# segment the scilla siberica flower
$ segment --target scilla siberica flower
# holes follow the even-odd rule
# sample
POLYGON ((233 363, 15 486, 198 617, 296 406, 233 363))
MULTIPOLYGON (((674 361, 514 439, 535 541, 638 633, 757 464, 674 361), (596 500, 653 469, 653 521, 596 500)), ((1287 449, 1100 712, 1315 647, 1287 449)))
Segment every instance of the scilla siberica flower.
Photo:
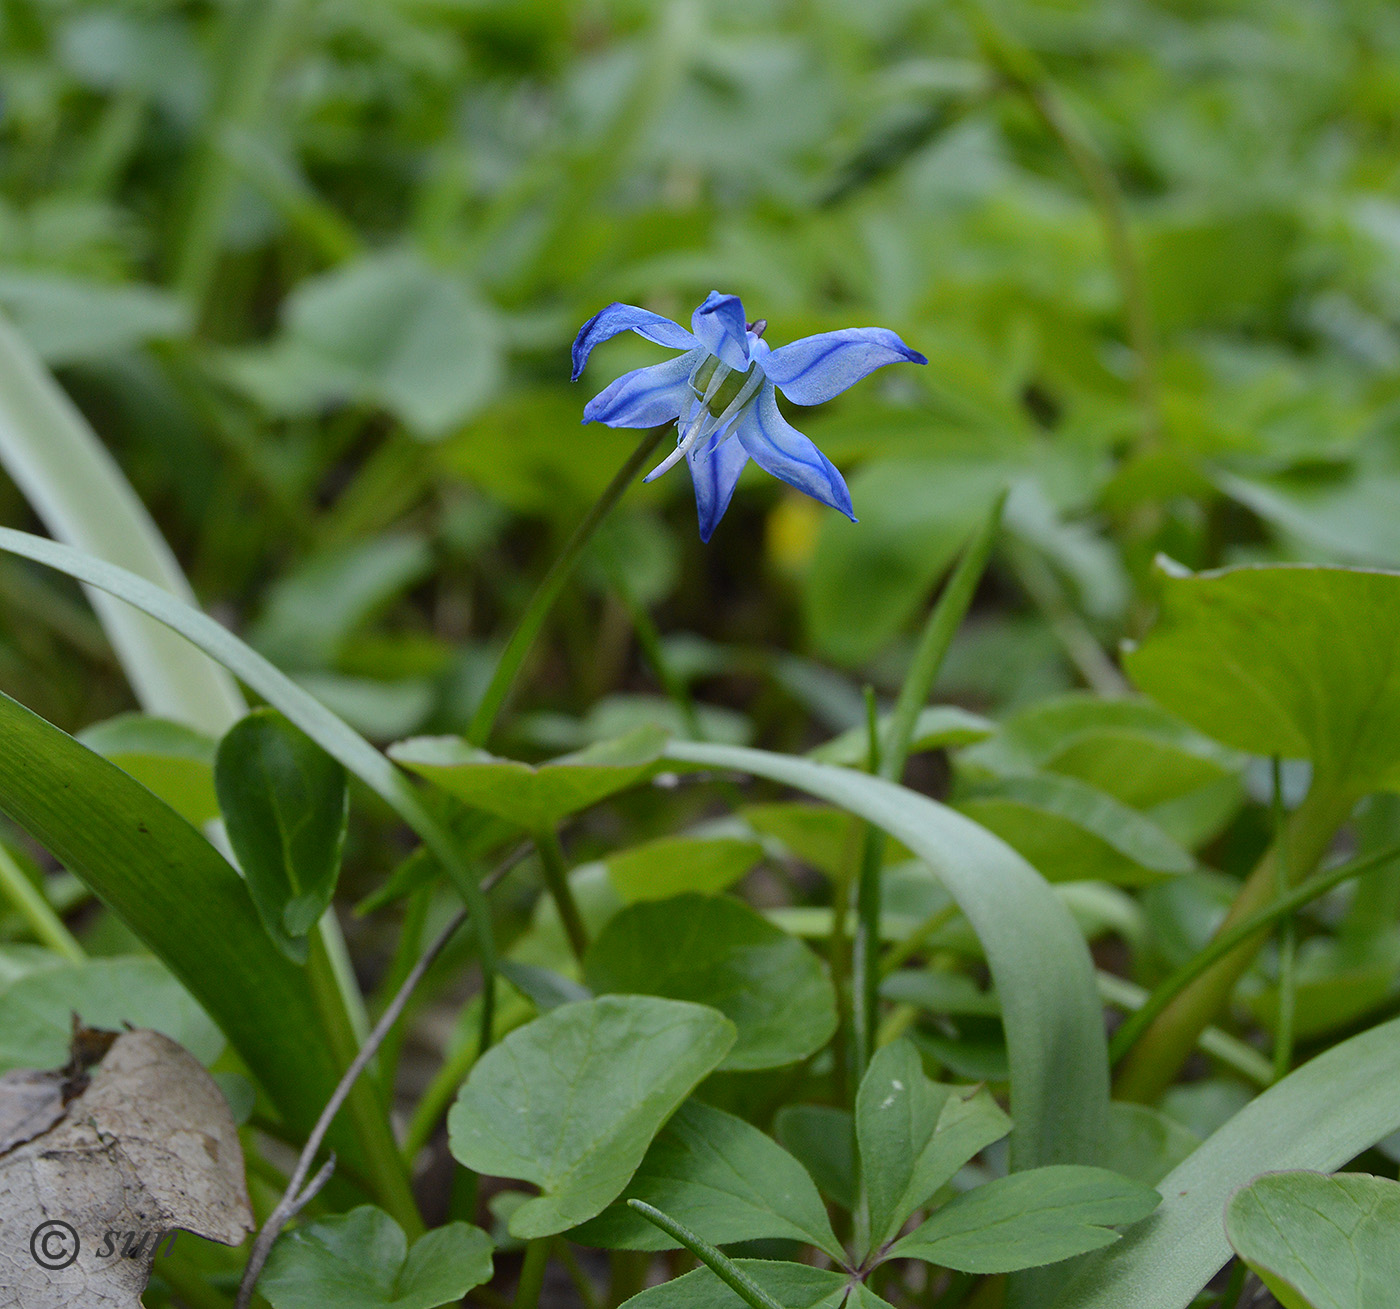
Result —
POLYGON ((840 472, 811 441, 788 424, 777 409, 775 386, 797 405, 815 405, 830 400, 879 367, 901 361, 928 363, 924 356, 908 348, 894 332, 880 328, 852 328, 810 336, 772 350, 762 338, 766 322, 748 323, 739 297, 712 292, 693 314, 690 331, 656 313, 619 303, 609 305, 584 324, 573 346, 573 381, 579 378, 593 347, 625 330, 684 353, 673 360, 626 373, 587 403, 583 420, 615 427, 650 427, 676 420, 678 445, 644 480, 652 481, 685 457, 693 478, 702 540, 708 541, 728 506, 741 471, 750 458, 768 472, 855 521, 849 490, 840 472))

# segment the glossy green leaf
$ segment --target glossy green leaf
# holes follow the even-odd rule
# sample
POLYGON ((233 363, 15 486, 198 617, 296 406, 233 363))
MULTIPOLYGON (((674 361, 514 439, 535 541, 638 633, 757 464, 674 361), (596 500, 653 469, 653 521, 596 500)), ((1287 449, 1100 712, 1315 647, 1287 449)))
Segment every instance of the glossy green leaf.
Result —
MULTIPOLYGON (((842 1271, 815 1268, 808 1265, 755 1259, 734 1260, 738 1267, 787 1309, 888 1309, 887 1303, 860 1283, 851 1291, 849 1275, 842 1271)), ((708 1268, 702 1268, 646 1290, 624 1302, 624 1309, 748 1309, 746 1302, 708 1268)))
POLYGON ((1033 1169, 989 1182, 955 1198, 891 1248, 888 1258, 917 1258, 970 1273, 1000 1273, 1046 1265, 1107 1246, 1121 1239, 1115 1227, 1133 1224, 1148 1216, 1161 1201, 1157 1191, 1105 1169, 1069 1165, 1033 1169))
POLYGON ((543 1193, 520 1206, 510 1218, 510 1232, 523 1240, 550 1235, 592 1218, 621 1193, 660 1127, 696 1084, 719 1064, 735 1039, 734 1025, 713 1008, 647 996, 612 996, 560 1006, 507 1037, 476 1063, 447 1120, 453 1155, 469 1168, 493 1176, 523 1179, 537 1184, 543 1193))
POLYGON ((750 772, 841 805, 887 831, 927 863, 959 905, 981 941, 1001 1003, 1011 1070, 1012 1159, 1016 1168, 1096 1158, 1107 1101, 1107 1060, 1101 1008, 1088 949, 1071 916, 1046 882, 1010 848, 972 822, 919 794, 866 774, 749 749, 675 742, 666 747, 669 758, 697 765, 750 772))
POLYGON ((162 799, 195 826, 201 826, 219 814, 213 771, 216 744, 213 739, 178 722, 133 713, 121 715, 94 725, 77 734, 77 740, 112 761, 162 799))
POLYGON ((1400 1107, 1393 1091, 1400 1074, 1400 1022, 1399 1018, 1348 1039, 1303 1065, 1236 1113, 1159 1184, 1164 1201, 1153 1220, 1080 1269, 1053 1309, 1185 1309, 1230 1255, 1221 1218, 1231 1194, 1265 1171, 1301 1169, 1328 1171, 1342 1166, 1363 1150, 1400 1128, 1400 1107))
POLYGON ((1052 882, 1092 880, 1133 884, 1191 871, 1196 866, 1193 857, 1147 817, 1103 792, 1072 778, 1043 774, 1034 776, 1014 776, 983 786, 957 804, 958 809, 1000 837, 1052 882))
MULTIPOLYGON (((987 739, 996 729, 990 720, 957 707, 940 705, 924 708, 917 717, 907 753, 911 755, 937 749, 970 745, 987 739)), ((851 728, 808 752, 808 757, 823 762, 869 769, 869 729, 862 725, 851 728)), ((893 724, 893 715, 883 715, 878 722, 882 740, 893 724)))
POLYGON ((277 1309, 322 1309, 330 1303, 341 1309, 434 1309, 460 1300, 469 1290, 490 1280, 493 1272, 492 1242, 485 1232, 464 1222, 452 1222, 419 1238, 410 1248, 402 1228, 386 1212, 372 1206, 362 1206, 345 1213, 316 1220, 280 1237, 258 1282, 258 1292, 277 1309))
POLYGON ((1400 574, 1302 565, 1255 566, 1189 575, 1163 563, 1161 619, 1143 643, 1124 659, 1130 677, 1156 700, 1217 740, 1255 754, 1309 759, 1330 784, 1355 792, 1400 785, 1400 678, 1396 674, 1394 653, 1400 642, 1400 574))
POLYGON ((699 837, 675 836, 662 838, 608 855, 605 860, 610 880, 619 896, 627 903, 649 900, 660 900, 687 892, 711 894, 726 890, 754 867, 763 857, 763 847, 757 842, 735 837, 699 837))
POLYGON ((921 1058, 913 1045, 902 1039, 882 1048, 874 1056, 861 1082, 856 1103, 855 1120, 861 1171, 869 1204, 870 1250, 877 1250, 895 1237, 908 1217, 948 1182, 967 1161, 1011 1130, 1011 1122, 985 1089, 957 1088, 932 1082, 925 1074, 921 1058))
POLYGON ((398 764, 421 775, 460 800, 537 831, 622 790, 643 782, 659 771, 664 734, 655 729, 643 727, 617 740, 605 742, 537 766, 493 756, 455 737, 414 738, 391 746, 389 754, 398 764))
POLYGON ((307 958, 307 935, 331 903, 340 869, 348 815, 348 788, 345 768, 275 710, 265 709, 253 712, 231 728, 220 743, 215 768, 216 786, 228 836, 263 924, 277 947, 298 963, 307 958))
POLYGON ((828 1105, 796 1104, 781 1108, 775 1118, 775 1135, 783 1147, 798 1159, 825 1195, 846 1210, 854 1210, 857 1202, 856 1155, 854 1120, 851 1111, 828 1105))
POLYGON ((569 1235, 573 1241, 612 1248, 657 1250, 677 1248, 678 1242, 625 1206, 625 1199, 637 1198, 653 1205, 714 1245, 763 1238, 784 1238, 814 1245, 842 1263, 846 1257, 810 1176, 794 1158, 754 1126, 724 1111, 692 1099, 680 1108, 653 1143, 619 1200, 569 1235))
POLYGON ((1231 1196, 1225 1215, 1226 1235, 1237 1254, 1252 1268, 1287 1309, 1369 1309, 1392 1302, 1400 1281, 1400 1182, 1365 1174, 1342 1173, 1332 1176, 1296 1170, 1264 1175, 1231 1196))
POLYGON ((120 1031, 125 1024, 154 1029, 173 1039, 207 1065, 224 1049, 224 1038, 192 996, 158 960, 142 956, 120 956, 75 963, 63 962, 28 973, 0 988, 0 1068, 52 1068, 67 1063, 74 1015, 86 1026, 120 1031))
POLYGON ((832 1037, 837 1025, 835 992, 814 952, 743 903, 729 898, 687 894, 667 900, 633 904, 615 915, 590 947, 584 962, 584 978, 595 993, 631 993, 663 996, 716 1007, 735 1024, 738 1036, 720 1067, 727 1070, 751 1070, 791 1064, 819 1050, 832 1037))

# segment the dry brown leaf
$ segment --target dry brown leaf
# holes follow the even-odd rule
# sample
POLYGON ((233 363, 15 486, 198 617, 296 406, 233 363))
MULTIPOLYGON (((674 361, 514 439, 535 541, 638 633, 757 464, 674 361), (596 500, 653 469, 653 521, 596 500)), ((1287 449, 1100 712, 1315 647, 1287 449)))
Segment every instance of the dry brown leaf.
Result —
POLYGON ((0 1144, 0 1181, 0 1309, 139 1309, 160 1236, 178 1228, 231 1246, 240 1243, 253 1228, 237 1131, 221 1092, 198 1061, 174 1041, 151 1030, 133 1030, 118 1036, 81 1094, 62 1105, 71 1070, 0 1077, 0 1144))

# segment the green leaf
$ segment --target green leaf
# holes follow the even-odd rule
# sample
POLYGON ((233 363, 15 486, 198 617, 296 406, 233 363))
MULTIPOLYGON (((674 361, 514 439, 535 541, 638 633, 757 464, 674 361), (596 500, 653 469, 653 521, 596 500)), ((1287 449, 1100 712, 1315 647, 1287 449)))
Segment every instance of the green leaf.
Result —
POLYGON ((345 768, 275 710, 261 709, 245 717, 226 734, 219 746, 215 770, 216 787, 228 834, 263 925, 278 948, 297 963, 305 962, 308 950, 306 936, 331 903, 338 877, 348 818, 348 789, 345 768))
POLYGON ((881 1048, 870 1062, 857 1094, 855 1117, 861 1171, 869 1203, 870 1249, 877 1250, 896 1236, 906 1220, 983 1148, 1010 1132, 1012 1124, 985 1089, 953 1087, 937 1084, 927 1078, 917 1049, 904 1039, 881 1048))
POLYGON ((682 1106, 654 1142, 620 1198, 596 1218, 570 1233, 570 1240, 610 1248, 657 1250, 677 1248, 678 1242, 628 1208, 623 1201, 634 1197, 653 1205, 714 1245, 761 1238, 784 1238, 814 1245, 844 1264, 846 1256, 832 1229, 824 1206, 809 1175, 795 1159, 772 1140, 744 1120, 693 1099, 682 1106))
POLYGON ((1400 1105, 1393 1091, 1400 1076, 1400 1018, 1344 1041, 1300 1067, 1236 1113, 1160 1183, 1163 1203, 1151 1222, 1129 1234, 1116 1247, 1084 1264, 1053 1309, 1185 1309, 1230 1256, 1221 1217, 1230 1196, 1264 1171, 1304 1169, 1330 1172, 1400 1127, 1400 1105))
POLYGON ((644 726, 621 738, 599 744, 537 766, 494 756, 455 737, 417 737, 391 746, 388 754, 399 764, 424 777, 462 801, 508 819, 536 832, 613 794, 649 779, 658 772, 665 733, 644 726))
POLYGON ((1114 1101, 1105 1128, 1109 1143, 1104 1164, 1117 1172, 1149 1186, 1155 1186, 1200 1145, 1200 1138, 1196 1133, 1160 1111, 1149 1106, 1128 1102, 1114 1101))
POLYGON ((728 1070, 754 1070, 791 1064, 819 1050, 834 1034, 837 1023, 835 993, 822 965, 809 948, 736 899, 687 894, 667 900, 633 904, 614 916, 591 946, 584 961, 584 978, 595 993, 629 993, 661 996, 715 1006, 735 1024, 738 1036, 720 1068, 728 1070))
POLYGON ((775 1118, 775 1135, 784 1148, 797 1158, 825 1195, 846 1210, 854 1211, 857 1201, 855 1130, 852 1112, 829 1105, 797 1104, 782 1107, 775 1118))
MULTIPOLYGON (((851 857, 852 842, 859 839, 860 825, 848 814, 838 809, 798 802, 777 802, 744 807, 739 814, 756 833, 776 838, 795 857, 832 877, 841 876, 851 857)), ((886 863, 896 863, 908 858, 908 853, 894 841, 886 841, 884 859, 886 863)))
POLYGON ((1313 1172, 1297 1171, 1264 1175, 1233 1195, 1226 1209, 1226 1233, 1232 1247, 1288 1309, 1370 1309, 1393 1301, 1400 1281, 1400 1246, 1395 1239, 1400 1226, 1400 1182, 1364 1174, 1346 1173, 1329 1176, 1313 1172))
MULTIPOLYGON (((241 878, 195 828, 128 775, 9 698, 0 695, 0 810, 29 832, 101 898, 161 960, 228 1037, 282 1115, 290 1132, 308 1132, 333 1091, 341 1072, 324 1041, 321 1024, 302 971, 283 957, 267 939, 241 878)), ((331 1130, 335 1149, 351 1162, 364 1157, 344 1118, 331 1130)))
POLYGON ((448 1121, 452 1154, 470 1169, 493 1176, 522 1179, 540 1185, 543 1194, 520 1205, 510 1220, 510 1233, 525 1240, 550 1235, 592 1218, 621 1193, 660 1127, 702 1078, 718 1066, 734 1040, 735 1028, 721 1013, 708 1007, 645 996, 609 996, 559 1007, 515 1032, 481 1058, 459 1094, 448 1121))
POLYGON ((197 1002, 158 960, 141 956, 120 956, 75 963, 62 962, 28 973, 0 988, 0 1068, 55 1068, 67 1062, 75 1013, 85 1026, 119 1030, 126 1024, 156 1030, 176 1041, 206 1065, 213 1062, 224 1048, 224 1038, 197 1002))
POLYGON ((258 1282, 258 1292, 277 1309, 322 1309, 330 1303, 341 1309, 433 1309, 460 1300, 466 1292, 490 1280, 493 1274, 492 1242, 485 1232, 464 1222, 453 1222, 429 1232, 410 1247, 403 1231, 386 1212, 372 1206, 361 1206, 347 1213, 317 1220, 280 1237, 258 1282))
POLYGON ((930 968, 895 971, 883 979, 880 990, 884 997, 898 1003, 914 1005, 936 1014, 999 1017, 1000 1007, 995 993, 982 990, 971 978, 963 974, 930 968))
MULTIPOLYGON (((733 1262, 786 1309, 875 1309, 888 1309, 887 1303, 859 1283, 852 1292, 849 1274, 842 1271, 815 1268, 807 1265, 755 1259, 740 1259, 733 1262)), ((746 1301, 708 1268, 702 1268, 650 1288, 624 1302, 624 1309, 748 1309, 746 1301)))
POLYGON ((763 857, 763 847, 757 842, 735 837, 699 837, 676 836, 660 838, 642 845, 607 855, 605 863, 615 890, 625 903, 664 899, 687 892, 713 894, 725 890, 751 870, 763 857))
POLYGON ((1107 794, 1072 778, 1045 775, 1015 776, 978 788, 975 793, 959 802, 957 808, 1007 842, 1050 881, 1094 880, 1133 885, 1191 871, 1196 861, 1150 819, 1107 794))
POLYGON ((213 772, 216 744, 213 739, 178 722, 128 712, 78 732, 77 739, 126 771, 197 827, 219 815, 213 772))
POLYGON ((1136 1223, 1151 1213, 1161 1201, 1157 1191, 1105 1169, 1070 1165, 1032 1169, 1001 1178, 958 1196, 891 1248, 888 1258, 918 1258, 945 1267, 978 1274, 1002 1273, 1050 1264, 1109 1245, 1121 1238, 1112 1227, 1136 1223))
POLYGON ((52 368, 136 349, 149 341, 186 335, 191 324, 187 307, 172 296, 156 288, 139 284, 114 285, 45 273, 7 271, 0 274, 0 302, 34 350, 52 368))
POLYGON ((1135 682, 1159 702, 1217 740, 1255 754, 1309 759, 1330 785, 1355 793, 1400 785, 1400 680, 1394 654, 1400 646, 1400 574, 1300 565, 1254 566, 1189 575, 1162 561, 1162 618, 1140 647, 1125 656, 1125 666, 1135 682))
POLYGON ((1012 1159, 1016 1168, 1096 1157, 1107 1107, 1107 1057, 1101 1007, 1091 959, 1078 927, 1053 890, 1020 856, 979 826, 922 795, 866 774, 756 750, 674 741, 667 748, 668 758, 696 765, 744 771, 799 789, 845 808, 888 832, 926 862, 960 907, 981 941, 1001 1003, 1011 1071, 1012 1159))
MULTIPOLYGON (((985 740, 995 732, 995 725, 989 720, 955 706, 930 706, 919 712, 909 746, 909 755, 913 755, 937 749, 970 745, 985 740)), ((807 757, 822 762, 856 767, 865 770, 869 768, 869 730, 862 725, 850 729, 809 751, 807 757)), ((893 724, 893 714, 886 714, 878 721, 882 741, 893 724)))

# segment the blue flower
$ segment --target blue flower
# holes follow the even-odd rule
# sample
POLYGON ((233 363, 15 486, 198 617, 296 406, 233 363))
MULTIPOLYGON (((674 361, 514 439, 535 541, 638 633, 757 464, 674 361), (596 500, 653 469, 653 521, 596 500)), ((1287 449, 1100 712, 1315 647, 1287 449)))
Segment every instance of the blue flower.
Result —
POLYGON ((750 458, 768 472, 855 521, 849 491, 841 474, 810 440, 789 425, 778 409, 775 388, 781 388, 786 398, 802 406, 824 403, 883 365, 904 361, 927 364, 925 357, 906 346, 894 332, 881 328, 852 328, 810 336, 772 350, 762 338, 766 322, 748 323, 739 297, 712 292, 694 313, 689 331, 665 317, 634 306, 612 303, 584 324, 573 346, 573 381, 578 379, 594 346, 626 330, 683 353, 670 361, 626 373, 587 403, 583 420, 615 427, 649 427, 676 421, 678 430, 677 448, 643 480, 652 481, 685 457, 693 478, 702 540, 708 541, 728 506, 741 471, 750 458))

